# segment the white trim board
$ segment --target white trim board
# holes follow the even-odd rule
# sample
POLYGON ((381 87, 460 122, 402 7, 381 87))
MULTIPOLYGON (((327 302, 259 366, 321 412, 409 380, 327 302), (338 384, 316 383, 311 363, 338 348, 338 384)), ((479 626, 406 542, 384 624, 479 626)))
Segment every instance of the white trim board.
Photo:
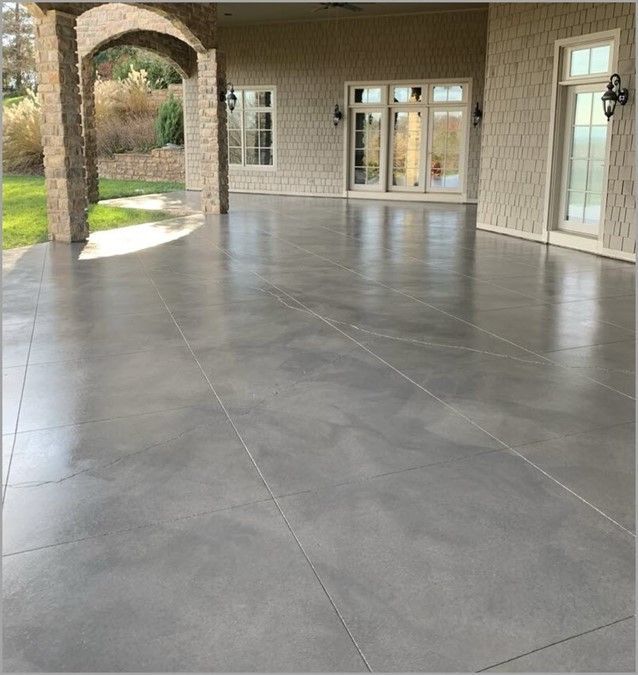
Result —
POLYGON ((476 228, 480 230, 533 241, 542 244, 558 246, 605 257, 636 263, 636 254, 605 248, 598 240, 556 231, 541 233, 534 233, 481 223, 477 223, 476 228))
POLYGON ((477 223, 476 226, 477 229, 494 233, 506 235, 523 239, 536 241, 540 243, 547 243, 546 233, 532 233, 521 230, 517 230, 500 226, 496 226, 484 223, 477 223))

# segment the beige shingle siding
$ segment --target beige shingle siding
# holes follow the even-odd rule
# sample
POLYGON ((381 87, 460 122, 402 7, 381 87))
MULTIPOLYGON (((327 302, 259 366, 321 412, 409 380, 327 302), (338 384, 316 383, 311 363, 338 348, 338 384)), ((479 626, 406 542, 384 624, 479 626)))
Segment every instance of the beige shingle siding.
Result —
MULTIPOLYGON (((277 94, 276 104, 277 164, 274 169, 253 169, 230 167, 230 189, 243 190, 341 195, 344 189, 344 124, 333 127, 332 112, 336 102, 345 111, 344 86, 347 81, 375 81, 438 78, 473 78, 472 105, 477 99, 482 102, 487 16, 487 10, 462 11, 373 18, 363 18, 219 28, 219 46, 227 57, 228 80, 237 85, 275 85, 277 94)), ((468 196, 476 199, 480 148, 480 129, 471 128, 468 163, 468 196)))
POLYGON ((618 67, 624 85, 631 90, 630 102, 613 117, 608 191, 603 238, 604 247, 630 253, 635 251, 635 148, 634 144, 635 38, 634 29, 635 7, 632 3, 582 4, 492 4, 489 10, 485 98, 477 222, 541 235, 544 227, 544 207, 550 125, 554 47, 556 40, 617 28, 621 28, 618 67))

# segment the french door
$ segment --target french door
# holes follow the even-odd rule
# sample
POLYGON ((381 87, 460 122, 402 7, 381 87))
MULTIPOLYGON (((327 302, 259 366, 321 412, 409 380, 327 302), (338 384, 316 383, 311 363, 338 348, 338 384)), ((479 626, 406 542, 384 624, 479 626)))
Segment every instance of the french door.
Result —
POLYGON ((603 215, 603 196, 606 190, 605 182, 608 135, 609 124, 603 113, 603 107, 600 100, 601 84, 569 86, 566 100, 563 141, 564 145, 562 168, 558 229, 572 233, 592 237, 599 237, 603 215))
POLYGON ((445 194, 463 196, 465 189, 465 153, 469 141, 467 125, 468 120, 469 82, 453 83, 436 81, 417 83, 409 86, 404 83, 374 83, 348 86, 347 92, 349 109, 347 117, 349 142, 347 190, 381 193, 445 194))

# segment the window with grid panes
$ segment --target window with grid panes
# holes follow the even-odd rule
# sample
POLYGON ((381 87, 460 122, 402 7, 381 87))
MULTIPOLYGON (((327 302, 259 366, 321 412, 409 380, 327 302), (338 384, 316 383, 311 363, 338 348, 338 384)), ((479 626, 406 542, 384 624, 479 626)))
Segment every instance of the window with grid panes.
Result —
POLYGON ((228 126, 228 140, 229 164, 243 166, 274 166, 275 138, 274 120, 275 110, 275 98, 273 89, 257 88, 244 88, 234 90, 237 97, 235 109, 227 114, 228 126))

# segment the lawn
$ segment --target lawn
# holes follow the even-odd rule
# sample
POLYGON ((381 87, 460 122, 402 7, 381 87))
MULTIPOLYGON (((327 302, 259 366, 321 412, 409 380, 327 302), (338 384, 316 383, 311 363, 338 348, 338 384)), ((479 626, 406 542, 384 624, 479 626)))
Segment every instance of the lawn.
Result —
MULTIPOLYGON (((3 178, 3 248, 7 249, 48 241, 45 186, 43 177, 6 175, 3 178)), ((91 231, 111 229, 136 224, 164 219, 174 215, 166 212, 114 207, 98 204, 89 206, 89 227, 91 231)), ((183 188, 182 184, 165 182, 122 181, 102 179, 100 183, 100 196, 104 199, 162 192, 183 188)))

